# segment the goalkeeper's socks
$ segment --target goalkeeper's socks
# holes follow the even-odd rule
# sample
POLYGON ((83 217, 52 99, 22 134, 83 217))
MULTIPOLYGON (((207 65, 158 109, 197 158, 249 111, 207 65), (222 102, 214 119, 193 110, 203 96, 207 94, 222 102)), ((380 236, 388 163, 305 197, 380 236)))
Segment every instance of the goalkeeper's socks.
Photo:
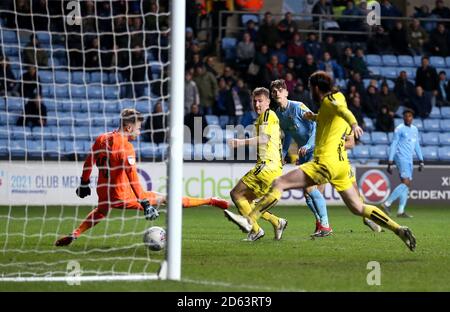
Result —
POLYGON ((401 195, 400 195, 398 211, 397 213, 400 214, 404 213, 404 210, 408 199, 409 193, 409 188, 404 184, 402 184, 406 186, 403 191, 401 195))
POLYGON ((78 228, 73 231, 73 234, 77 237, 79 236, 87 230, 92 227, 99 223, 105 216, 102 212, 98 211, 98 208, 96 208, 90 212, 86 218, 78 227, 78 228))
POLYGON ((317 212, 319 216, 320 220, 322 226, 328 228, 329 226, 328 216, 327 212, 327 208, 325 199, 322 194, 316 187, 310 194, 317 212))
POLYGON ((387 228, 397 234, 398 230, 401 226, 394 221, 380 209, 374 206, 365 204, 363 208, 363 216, 373 221, 377 224, 385 228, 387 228))
POLYGON ((408 188, 405 184, 404 184, 402 183, 397 186, 388 198, 385 203, 386 206, 391 206, 394 201, 401 196, 404 191, 409 189, 408 188))
POLYGON ((183 208, 195 207, 204 205, 208 205, 211 203, 211 199, 210 198, 206 199, 202 198, 184 197, 183 196, 182 201, 183 208))
POLYGON ((306 204, 313 214, 314 214, 316 221, 320 221, 320 217, 316 210, 316 208, 313 201, 312 197, 305 193, 305 198, 306 204))

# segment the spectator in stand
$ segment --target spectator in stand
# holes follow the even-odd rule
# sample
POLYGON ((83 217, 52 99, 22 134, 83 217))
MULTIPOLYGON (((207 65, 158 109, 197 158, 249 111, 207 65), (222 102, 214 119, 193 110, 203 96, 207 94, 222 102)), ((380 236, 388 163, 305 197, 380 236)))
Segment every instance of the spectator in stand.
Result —
POLYGON ((247 21, 246 26, 245 32, 249 33, 253 42, 256 42, 258 38, 258 32, 256 28, 256 25, 254 20, 251 19, 247 21))
POLYGON ((198 105, 192 105, 190 112, 185 115, 184 120, 184 125, 187 126, 190 131, 184 131, 184 141, 194 144, 200 144, 206 142, 206 138, 203 134, 205 129, 207 125, 206 119, 202 113, 198 105), (202 131, 196 135, 195 131, 202 131))
POLYGON ((366 116, 370 118, 376 118, 381 105, 380 97, 375 86, 371 85, 369 85, 367 89, 367 93, 365 98, 362 104, 363 111, 366 116))
MULTIPOLYGON (((429 8, 426 4, 424 4, 420 7, 413 7, 416 11, 414 15, 412 16, 415 18, 435 18, 439 17, 436 15, 432 15, 429 8)), ((422 21, 421 24, 424 29, 429 33, 433 31, 433 29, 435 29, 437 25, 435 21, 422 21)))
POLYGON ((408 107, 410 107, 410 103, 411 99, 414 95, 415 91, 414 84, 408 80, 407 74, 406 71, 401 71, 399 77, 396 79, 394 88, 394 92, 396 96, 400 101, 400 105, 408 107))
POLYGON ((283 46, 283 42, 280 40, 276 42, 275 46, 276 47, 272 50, 271 55, 276 55, 278 58, 278 62, 281 64, 285 65, 288 59, 287 52, 285 48, 283 46))
POLYGON ((287 49, 287 55, 289 58, 293 58, 295 60, 296 64, 300 64, 306 54, 306 51, 304 47, 301 39, 301 35, 298 33, 294 33, 292 39, 289 43, 287 49))
POLYGON ((444 71, 440 71, 439 74, 438 89, 438 93, 436 97, 436 106, 450 106, 450 82, 447 82, 446 76, 446 72, 444 71))
POLYGON ((196 53, 194 54, 193 54, 191 59, 187 64, 186 63, 187 67, 194 68, 198 66, 204 65, 202 59, 201 60, 201 55, 197 53, 196 53))
POLYGON ((218 79, 218 91, 217 102, 214 111, 213 111, 215 115, 228 115, 228 111, 230 106, 232 105, 231 102, 231 93, 227 85, 226 81, 223 77, 218 79))
POLYGON ((231 89, 231 93, 233 101, 233 105, 229 114, 230 118, 231 116, 230 122, 235 125, 240 125, 245 112, 246 113, 252 111, 251 104, 251 99, 250 90, 246 87, 244 82, 242 79, 238 79, 236 86, 231 89))
MULTIPOLYGON (((433 66, 429 65, 429 59, 427 56, 423 56, 421 62, 422 66, 417 69, 416 74, 416 78, 415 83, 416 87, 421 86, 425 92, 433 93, 432 94, 437 96, 438 82, 438 76, 436 70, 433 66)), ((418 112, 417 110, 414 111, 418 112)))
POLYGON ((409 52, 408 45, 409 47, 407 32, 403 25, 402 21, 396 21, 395 24, 394 28, 390 31, 389 36, 390 34, 391 45, 395 54, 400 55, 409 54, 410 50, 409 52))
POLYGON ((163 113, 163 108, 161 102, 157 102, 155 106, 152 114, 148 116, 144 125, 143 137, 145 141, 150 142, 157 144, 162 143, 167 143, 167 135, 166 137, 168 123, 167 122, 167 115, 163 113))
POLYGON ((13 12, 16 12, 12 14, 11 22, 8 18, 8 20, 11 24, 7 27, 13 28, 17 28, 21 30, 33 30, 31 11, 31 6, 30 8, 31 1, 27 0, 14 0, 9 2, 12 4, 10 10, 13 12))
POLYGON ((215 104, 216 97, 218 93, 218 86, 217 81, 213 74, 205 70, 204 65, 198 65, 195 69, 194 81, 196 84, 199 92, 200 102, 200 109, 204 115, 212 115, 215 104))
POLYGON ((418 19, 414 19, 410 25, 409 29, 408 30, 408 45, 413 55, 422 55, 424 51, 424 44, 427 43, 428 39, 428 34, 422 27, 418 19))
POLYGON ((323 61, 320 62, 318 66, 319 70, 322 70, 328 73, 334 80, 339 79, 343 79, 344 77, 344 72, 342 68, 335 60, 331 59, 331 56, 329 52, 324 52, 323 57, 323 61))
POLYGON ((199 93, 196 83, 192 80, 192 69, 187 69, 185 72, 185 86, 184 91, 185 97, 184 110, 185 114, 191 111, 192 104, 193 105, 198 105, 200 104, 200 100, 199 93))
POLYGON ((44 67, 48 66, 48 56, 46 52, 42 49, 38 40, 35 34, 31 34, 30 37, 30 41, 24 49, 23 54, 24 60, 24 64, 28 65, 32 65, 40 67, 44 67))
POLYGON ((264 14, 264 18, 261 25, 260 26, 258 32, 258 41, 259 43, 268 45, 268 47, 273 48, 275 47, 275 43, 280 39, 278 32, 278 29, 274 20, 273 19, 271 12, 267 12, 264 14))
POLYGON ((4 96, 5 95, 15 95, 16 78, 15 78, 10 66, 8 58, 3 56, 3 53, 0 53, 0 95, 4 96))
MULTIPOLYGON (((442 0, 436 0, 435 4, 435 8, 433 9, 431 13, 434 15, 438 16, 439 18, 446 19, 450 19, 450 10, 448 7, 444 6, 444 1, 442 0)), ((447 26, 449 26, 449 24, 447 21, 447 26)))
POLYGON ((332 35, 328 35, 326 38, 325 42, 323 45, 323 50, 324 52, 328 52, 330 54, 331 58, 336 60, 338 59, 340 55, 336 45, 334 37, 332 35))
POLYGON ((248 32, 244 33, 242 41, 239 42, 236 49, 238 66, 244 71, 246 71, 246 70, 253 59, 255 55, 255 45, 251 38, 250 34, 248 32))
POLYGON ((319 60, 322 56, 322 48, 320 43, 317 39, 316 34, 312 33, 308 33, 308 38, 304 43, 304 45, 305 49, 308 54, 312 54, 315 60, 319 60))
POLYGON ((85 66, 88 71, 99 71, 100 69, 100 54, 99 41, 98 37, 94 37, 90 43, 89 42, 88 48, 85 52, 85 66))
POLYGON ((207 58, 206 56, 205 69, 210 72, 216 77, 220 76, 218 74, 218 73, 215 68, 214 64, 215 62, 214 57, 210 56, 208 56, 207 58))
POLYGON ((19 89, 20 94, 24 98, 30 99, 36 97, 36 95, 41 95, 41 91, 39 83, 39 79, 37 75, 36 67, 32 66, 29 66, 27 72, 23 74, 21 81, 21 85, 19 89))
POLYGON ((367 45, 367 53, 370 54, 384 54, 389 53, 391 52, 390 45, 390 40, 388 34, 387 34, 382 26, 376 26, 375 29, 375 34, 371 36, 368 40, 367 45))
POLYGON ((433 31, 430 36, 430 41, 429 43, 430 47, 430 51, 432 55, 441 56, 446 57, 449 53, 449 36, 444 24, 445 23, 438 23, 437 29, 433 31))
POLYGON ((347 84, 347 89, 350 90, 352 86, 355 86, 357 94, 358 92, 360 96, 364 97, 366 93, 363 81, 362 80, 361 76, 358 72, 354 72, 347 84))
MULTIPOLYGON (((359 31, 363 30, 362 27, 363 19, 351 18, 343 18, 339 21, 342 30, 351 31, 359 31)), ((363 16, 362 12, 359 8, 355 7, 354 0, 350 0, 346 2, 346 8, 342 13, 342 15, 347 16, 363 16)))
POLYGON ((410 107, 411 108, 416 112, 419 117, 424 118, 422 119, 428 118, 432 108, 432 102, 431 95, 426 93, 422 87, 420 86, 416 86, 416 90, 415 94, 412 98, 411 100, 410 107))
POLYGON ((286 75, 288 73, 292 74, 292 75, 295 80, 297 77, 297 71, 294 59, 290 58, 289 57, 285 70, 286 75))
POLYGON ((185 31, 185 43, 187 48, 190 47, 190 46, 195 39, 194 33, 192 28, 191 27, 187 27, 185 31))
POLYGON ((132 88, 129 91, 129 97, 132 98, 137 99, 144 96, 144 92, 147 85, 147 67, 142 46, 137 45, 133 47, 132 56, 130 72, 130 80, 132 88))
POLYGON ((33 2, 32 1, 33 22, 34 30, 37 31, 48 31, 49 16, 48 5, 48 0, 38 0, 33 2))
POLYGON ((293 34, 297 32, 298 28, 298 27, 297 23, 293 20, 291 12, 287 12, 286 14, 285 12, 285 18, 280 21, 278 25, 278 29, 281 39, 286 43, 290 41, 293 36, 293 34))
POLYGON ((394 28, 395 22, 395 17, 401 17, 402 15, 400 11, 388 0, 383 0, 380 7, 381 11, 380 10, 381 16, 382 17, 392 18, 390 19, 382 19, 381 22, 382 26, 389 32, 394 28))
POLYGON ((17 122, 17 126, 21 126, 42 127, 46 126, 47 122, 47 109, 40 96, 41 95, 37 95, 33 98, 28 100, 24 108, 24 115, 18 118, 17 122))
POLYGON ((364 57, 364 53, 362 48, 357 48, 356 51, 355 55, 352 60, 352 67, 353 71, 358 73, 364 78, 369 76, 369 71, 366 65, 366 63, 364 57))
MULTIPOLYGON (((331 3, 326 0, 320 0, 316 2, 316 3, 313 7, 311 13, 314 14, 325 15, 330 17, 328 21, 327 18, 322 17, 322 23, 323 21, 322 28, 324 29, 328 29, 339 28, 339 25, 335 22, 330 19, 334 15, 332 3, 331 3)), ((313 22, 314 26, 318 29, 320 27, 319 22, 319 17, 313 17, 313 22)))
POLYGON ((307 54, 304 62, 299 70, 299 77, 302 81, 305 88, 309 90, 308 85, 309 77, 318 69, 317 65, 314 60, 314 56, 311 54, 307 54))
POLYGON ((285 75, 284 79, 286 84, 287 89, 289 94, 292 94, 294 90, 297 83, 297 80, 295 80, 293 74, 289 72, 288 71, 285 75))
POLYGON ((318 113, 318 106, 313 103, 311 95, 309 91, 305 89, 304 85, 302 81, 299 78, 293 92, 289 96, 290 100, 296 101, 303 102, 308 108, 314 112, 318 113))
POLYGON ((236 84, 236 78, 234 74, 234 70, 229 66, 225 66, 223 70, 222 76, 218 77, 220 78, 224 78, 226 82, 228 87, 230 88, 236 84))
POLYGON ((394 119, 390 112, 388 107, 386 105, 382 105, 376 119, 375 125, 375 129, 376 131, 387 132, 393 132, 394 130, 394 119))
POLYGON ((265 70, 266 74, 265 75, 264 84, 265 86, 269 86, 271 82, 275 80, 281 79, 283 78, 285 74, 284 67, 280 62, 279 64, 278 58, 275 54, 270 57, 270 62, 266 65, 265 70))
POLYGON ((347 46, 344 50, 344 54, 342 56, 340 60, 340 64, 341 64, 344 70, 345 76, 345 78, 348 78, 352 76, 353 74, 353 52, 351 47, 347 46))
POLYGON ((349 110, 352 112, 356 119, 359 125, 361 125, 365 130, 366 126, 363 118, 363 112, 361 102, 361 98, 359 94, 357 92, 355 95, 349 103, 349 110))
POLYGON ((397 98, 394 93, 389 90, 387 83, 383 82, 381 86, 380 98, 380 102, 382 107, 384 106, 388 108, 389 114, 394 117, 396 111, 397 111, 399 106, 399 102, 397 98))
POLYGON ((353 99, 355 96, 359 96, 361 95, 357 92, 356 87, 355 85, 351 85, 347 90, 347 91, 345 95, 347 102, 350 103, 353 99))

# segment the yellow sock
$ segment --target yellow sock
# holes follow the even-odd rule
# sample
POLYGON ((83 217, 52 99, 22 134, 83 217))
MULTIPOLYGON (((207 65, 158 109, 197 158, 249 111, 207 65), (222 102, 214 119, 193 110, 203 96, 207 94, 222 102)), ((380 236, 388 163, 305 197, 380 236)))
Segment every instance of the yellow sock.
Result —
MULTIPOLYGON (((235 201, 235 203, 241 215, 245 216, 249 216, 249 215, 252 211, 253 205, 249 203, 249 202, 247 199, 243 198, 235 201)), ((255 220, 252 224, 252 231, 256 233, 257 232, 258 232, 260 228, 257 222, 255 220)))
POLYGON ((363 212, 363 216, 373 221, 377 224, 381 226, 389 229, 395 233, 397 233, 397 232, 400 227, 400 225, 395 222, 380 209, 374 206, 365 204, 364 207, 363 212))
POLYGON ((261 216, 261 218, 265 220, 270 222, 274 227, 278 227, 279 223, 279 217, 271 213, 266 211, 261 216))
POLYGON ((267 194, 259 201, 249 216, 250 218, 253 222, 257 220, 261 217, 261 213, 262 214, 274 206, 278 201, 281 197, 282 193, 279 189, 271 187, 271 188, 267 194))

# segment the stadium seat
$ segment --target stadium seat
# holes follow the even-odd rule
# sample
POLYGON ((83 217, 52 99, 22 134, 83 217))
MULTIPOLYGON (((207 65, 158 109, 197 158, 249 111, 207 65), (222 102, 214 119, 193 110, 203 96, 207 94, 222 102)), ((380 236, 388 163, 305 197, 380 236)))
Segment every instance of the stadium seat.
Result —
POLYGON ((443 146, 445 147, 440 147, 438 150, 438 155, 440 160, 443 161, 450 161, 450 146, 443 146))
POLYGON ((422 133, 422 137, 421 139, 422 145, 426 146, 433 145, 439 145, 439 133, 437 132, 425 132, 427 133, 422 133))
MULTIPOLYGON (((415 120, 414 118, 413 125, 415 125, 419 131, 424 131, 424 127, 422 119, 420 119, 416 118, 415 120)), ((430 130, 428 131, 432 131, 434 130, 430 130)))
POLYGON ((230 156, 230 146, 229 148, 228 144, 215 144, 214 147, 214 158, 217 160, 224 160, 228 157, 230 156))
POLYGON ((44 145, 45 145, 45 155, 51 157, 57 157, 61 155, 59 154, 62 154, 64 150, 64 143, 63 141, 57 142, 59 141, 47 140, 44 145))
POLYGON ((220 117, 219 115, 219 124, 221 128, 225 129, 226 125, 227 126, 229 122, 229 116, 225 115, 221 115, 220 117))
POLYGON ((134 107, 140 112, 146 114, 152 113, 153 109, 152 110, 152 105, 151 101, 145 100, 135 101, 135 105, 134 107))
POLYGON ((42 141, 39 141, 29 140, 26 142, 27 150, 27 154, 31 157, 43 157, 44 152, 43 145, 42 141))
POLYGON ((1 28, 1 38, 2 46, 6 44, 15 45, 18 43, 16 32, 11 30, 7 30, 3 28, 1 28))
POLYGON ((37 31, 36 34, 36 36, 41 45, 47 45, 51 44, 51 35, 47 32, 41 31, 37 31))
POLYGON ((438 147, 434 146, 426 146, 422 148, 422 153, 425 161, 432 161, 437 160, 439 159, 438 152, 438 147))
POLYGON ((101 99, 104 97, 102 93, 103 91, 102 87, 101 86, 89 85, 87 91, 88 91, 87 95, 89 100, 96 99, 101 99))
POLYGON ((374 124, 371 118, 365 117, 363 119, 366 129, 365 130, 370 132, 374 130, 374 124))
POLYGON ((398 64, 403 67, 414 67, 414 59, 409 55, 399 55, 397 59, 398 59, 398 64))
POLYGON ((439 56, 431 56, 430 59, 430 65, 437 68, 440 67, 444 67, 446 66, 444 57, 439 56))
POLYGON ((370 157, 369 148, 368 146, 362 145, 358 145, 353 148, 353 157, 356 159, 367 159, 370 157))
POLYGON ((75 85, 71 85, 70 90, 71 98, 87 99, 86 98, 87 92, 85 87, 83 86, 75 85))
MULTIPOLYGON (((433 119, 428 118, 423 121, 423 130, 427 132, 438 132, 440 129, 439 120, 433 119)), ((414 120, 414 123, 417 127, 416 123, 416 120, 414 120)), ((420 128, 419 130, 421 130, 420 128)))
POLYGON ((15 97, 7 97, 6 100, 6 107, 8 112, 23 112, 24 105, 24 101, 23 98, 15 97))
POLYGON ((184 143, 183 148, 183 159, 186 160, 192 160, 193 147, 192 144, 188 143, 184 143))
POLYGON ((448 57, 445 57, 446 67, 449 68, 450 68, 450 56, 446 56, 448 57))
POLYGON ((237 39, 232 37, 224 37, 222 40, 222 48, 224 52, 224 56, 225 60, 234 60, 236 57, 236 53, 237 39))
POLYGON ((364 144, 371 144, 372 142, 371 143, 371 138, 370 133, 366 132, 364 132, 364 134, 360 137, 360 141, 364 144))
POLYGON ((401 124, 403 124, 403 119, 401 118, 394 118, 394 126, 396 127, 400 125, 401 124))
POLYGON ((418 55, 417 55, 413 57, 414 59, 414 64, 416 68, 421 66, 421 62, 422 56, 418 55))
POLYGON ((438 122, 440 123, 440 127, 441 131, 445 131, 450 132, 450 119, 442 119, 438 122))
POLYGON ((375 145, 384 144, 388 144, 388 137, 386 133, 382 132, 381 132, 376 131, 371 133, 371 140, 372 144, 377 144, 375 145))
POLYGON ((80 84, 85 85, 90 83, 89 76, 89 74, 82 71, 73 71, 71 74, 71 83, 74 84, 80 84))
POLYGON ((85 149, 84 148, 84 141, 72 140, 74 141, 65 141, 64 144, 64 153, 68 155, 72 155, 75 154, 81 156, 85 155, 86 153, 85 149))
POLYGON ((429 116, 429 118, 438 119, 442 118, 441 117, 441 111, 439 107, 437 107, 433 106, 429 116))
POLYGON ((67 85, 58 85, 60 86, 56 86, 54 90, 54 95, 59 99, 67 99, 69 96, 69 91, 67 85))
POLYGON ((38 74, 40 82, 43 83, 54 83, 53 75, 52 71, 44 70, 39 70, 38 74))
MULTIPOLYGON (((4 157, 9 156, 9 141, 4 139, 0 136, 0 157, 4 157)), ((0 128, 0 132, 1 134, 1 130, 0 128)))
POLYGON ((219 121, 219 117, 214 115, 205 115, 205 118, 208 125, 218 125, 218 126, 220 125, 219 121))
POLYGON ((32 132, 31 127, 25 126, 11 126, 10 124, 9 128, 9 132, 12 139, 17 140, 30 140, 32 137, 32 132))
POLYGON ((109 82, 109 78, 107 73, 101 72, 92 72, 90 75, 90 82, 93 83, 101 83, 105 84, 109 82))
MULTIPOLYGON (((8 140, 10 136, 9 128, 7 127, 5 126, 7 125, 2 125, 0 128, 0 139, 4 140, 8 140)), ((4 115, 0 115, 1 118, 4 115)))
POLYGON ((75 139, 80 140, 90 140, 91 138, 90 131, 90 127, 88 126, 83 126, 81 127, 76 127, 74 130, 74 135, 75 139))
POLYGON ((382 66, 382 60, 380 56, 375 54, 370 54, 366 55, 366 62, 368 66, 382 66))
POLYGON ((66 71, 62 70, 58 70, 54 72, 55 78, 55 83, 58 84, 65 84, 69 83, 70 79, 70 74, 66 71))
POLYGON ((243 14, 241 17, 241 19, 242 25, 246 25, 248 21, 252 20, 255 24, 258 24, 259 22, 259 16, 255 14, 243 14))
POLYGON ((77 112, 81 111, 81 102, 80 102, 76 100, 71 100, 65 99, 63 100, 57 101, 59 104, 59 111, 70 112, 77 112))
POLYGON ((368 70, 374 75, 376 76, 380 76, 381 74, 381 67, 375 66, 368 66, 368 70))
POLYGON ((397 74, 397 68, 395 67, 382 67, 381 70, 381 76, 382 76, 389 79, 396 79, 398 75, 397 74))
POLYGON ((60 125, 58 131, 59 129, 59 133, 57 137, 62 140, 73 140, 73 139, 75 136, 75 131, 73 126, 71 125, 60 125))
POLYGON ((104 86, 103 89, 104 89, 103 92, 105 96, 106 99, 112 99, 116 100, 119 99, 120 90, 118 87, 114 86, 104 86))
POLYGON ((442 145, 450 145, 450 133, 446 132, 444 133, 439 133, 439 144, 442 145))
POLYGON ((441 118, 446 119, 450 119, 450 107, 441 107, 441 118))
POLYGON ((384 66, 394 66, 394 67, 398 66, 398 61, 396 56, 391 54, 385 54, 387 55, 382 55, 382 61, 384 66))
POLYGON ((117 73, 118 72, 114 73, 109 73, 108 82, 108 83, 113 84, 121 83, 125 80, 124 79, 121 73, 117 73))
POLYGON ((142 157, 147 158, 153 158, 161 156, 159 149, 157 144, 149 142, 141 142, 140 146, 140 150, 142 157))
POLYGON ((399 76, 401 71, 405 71, 407 75, 407 78, 411 79, 415 79, 416 75, 416 68, 412 67, 397 67, 397 72, 399 76))
POLYGON ((369 147, 369 154, 371 159, 373 159, 384 160, 388 158, 387 149, 387 145, 375 145, 369 147))
POLYGON ((45 141, 50 140, 55 140, 58 138, 60 130, 58 127, 54 126, 47 126, 45 127, 33 127, 31 132, 31 136, 33 140, 41 140, 45 141))
POLYGON ((165 143, 159 143, 158 146, 158 151, 160 155, 162 158, 166 158, 168 156, 169 144, 165 143))
POLYGON ((12 157, 24 157, 26 154, 26 144, 24 140, 13 140, 15 141, 10 141, 10 146, 9 144, 10 149, 10 153, 12 157))
POLYGON ((55 117, 57 122, 59 126, 73 126, 74 122, 74 118, 71 112, 59 112, 55 117))

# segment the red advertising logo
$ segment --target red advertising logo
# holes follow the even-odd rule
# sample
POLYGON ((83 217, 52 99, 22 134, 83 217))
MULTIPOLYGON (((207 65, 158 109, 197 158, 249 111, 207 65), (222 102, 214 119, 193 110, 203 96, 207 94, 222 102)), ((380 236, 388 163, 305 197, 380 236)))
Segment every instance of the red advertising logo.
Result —
POLYGON ((384 172, 376 169, 372 169, 363 174, 359 182, 361 194, 364 196, 366 202, 376 204, 382 203, 386 200, 390 193, 390 181, 384 172))

